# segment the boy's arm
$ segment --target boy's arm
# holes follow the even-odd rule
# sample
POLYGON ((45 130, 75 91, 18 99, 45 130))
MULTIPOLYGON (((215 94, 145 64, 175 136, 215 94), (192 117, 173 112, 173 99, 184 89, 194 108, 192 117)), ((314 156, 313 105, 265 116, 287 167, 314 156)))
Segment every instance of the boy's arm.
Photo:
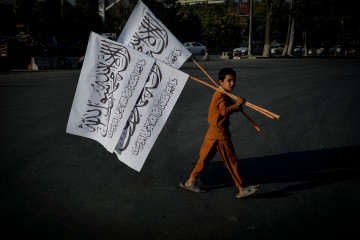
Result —
POLYGON ((218 102, 218 106, 220 113, 223 116, 227 116, 225 115, 231 114, 235 112, 242 111, 243 109, 242 105, 246 102, 245 101, 243 98, 238 98, 235 104, 229 106, 227 101, 226 101, 224 97, 220 97, 218 102))

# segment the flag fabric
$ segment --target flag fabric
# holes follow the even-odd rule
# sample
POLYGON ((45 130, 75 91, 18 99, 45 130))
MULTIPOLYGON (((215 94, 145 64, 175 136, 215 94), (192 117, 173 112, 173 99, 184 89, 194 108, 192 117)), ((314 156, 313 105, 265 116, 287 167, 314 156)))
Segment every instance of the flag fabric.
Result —
POLYGON ((95 140, 102 144, 108 151, 113 152, 118 142, 124 128, 131 114, 135 104, 145 85, 151 70, 155 62, 155 59, 118 42, 112 41, 92 32, 90 35, 85 57, 71 110, 66 132, 95 140))
POLYGON ((133 11, 118 39, 118 42, 122 43, 159 60, 169 65, 179 69, 186 60, 192 55, 189 51, 168 29, 151 11, 142 1, 139 1, 133 11))
POLYGON ((112 41, 92 32, 90 36, 83 65, 70 114, 66 132, 95 140, 102 144, 108 151, 115 152, 119 160, 135 170, 140 171, 147 157, 169 116, 187 81, 189 75, 178 70, 187 59, 192 55, 188 50, 155 16, 145 5, 142 1, 139 1, 117 41, 112 41))
POLYGON ((135 106, 119 141, 114 151, 120 160, 135 170, 140 171, 150 151, 168 118, 176 102, 188 79, 189 75, 165 64, 160 61, 157 61, 152 70, 148 78, 145 86, 135 106))

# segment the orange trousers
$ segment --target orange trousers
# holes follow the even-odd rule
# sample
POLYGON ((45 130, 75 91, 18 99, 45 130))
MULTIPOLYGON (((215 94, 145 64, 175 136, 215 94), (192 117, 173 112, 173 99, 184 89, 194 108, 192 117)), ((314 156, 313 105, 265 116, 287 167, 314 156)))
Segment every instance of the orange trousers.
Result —
POLYGON ((189 177, 196 179, 199 174, 203 171, 210 160, 215 156, 216 152, 220 152, 219 153, 225 165, 229 171, 237 187, 243 187, 243 181, 239 175, 237 165, 238 167, 238 159, 235 153, 233 145, 230 138, 222 140, 210 139, 205 137, 205 139, 200 151, 200 156, 196 165, 193 171, 189 177))

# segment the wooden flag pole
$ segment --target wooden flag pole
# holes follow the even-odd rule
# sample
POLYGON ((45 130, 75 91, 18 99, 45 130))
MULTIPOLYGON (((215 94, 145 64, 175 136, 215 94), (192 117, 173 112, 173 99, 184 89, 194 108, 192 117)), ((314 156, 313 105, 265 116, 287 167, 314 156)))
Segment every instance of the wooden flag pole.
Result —
MULTIPOLYGON (((278 120, 280 116, 265 109, 255 105, 248 102, 245 102, 245 105, 255 110, 272 119, 277 118, 278 120)), ((219 86, 210 76, 195 60, 195 59, 191 57, 192 60, 203 72, 214 84, 215 86, 219 87, 219 86)), ((213 88, 213 86, 205 82, 198 79, 194 79, 194 78, 190 76, 192 79, 204 84, 218 91, 217 89, 213 88)), ((234 95, 225 91, 220 91, 226 94, 230 97, 237 101, 238 97, 237 97, 234 95)))
MULTIPOLYGON (((215 90, 223 93, 228 94, 227 92, 222 90, 219 88, 217 88, 201 80, 195 78, 189 75, 190 78, 203 84, 209 87, 214 89, 215 90)), ((252 124, 257 130, 258 131, 260 132, 260 129, 250 117, 243 111, 241 111, 245 116, 252 124)), ((265 114, 264 112, 263 114, 265 114)))
POLYGON ((192 60, 203 72, 214 84, 215 86, 219 87, 219 86, 210 76, 201 66, 197 63, 193 57, 191 57, 192 60))
POLYGON ((278 119, 280 118, 280 116, 267 110, 256 105, 252 104, 248 102, 245 103, 245 104, 250 107, 255 109, 255 108, 268 114, 278 119))
MULTIPOLYGON (((190 78, 207 86, 214 89, 215 90, 223 93, 227 95, 235 100, 237 100, 237 98, 236 96, 218 88, 210 84, 198 79, 191 76, 189 76, 190 78)), ((254 107, 257 105, 251 105, 253 104, 248 105, 246 101, 245 104, 245 105, 255 110, 272 119, 274 119, 275 118, 271 115, 265 112, 261 109, 254 107)))
POLYGON ((250 117, 243 111, 242 112, 246 118, 250 121, 257 131, 260 132, 261 130, 260 129, 250 117))

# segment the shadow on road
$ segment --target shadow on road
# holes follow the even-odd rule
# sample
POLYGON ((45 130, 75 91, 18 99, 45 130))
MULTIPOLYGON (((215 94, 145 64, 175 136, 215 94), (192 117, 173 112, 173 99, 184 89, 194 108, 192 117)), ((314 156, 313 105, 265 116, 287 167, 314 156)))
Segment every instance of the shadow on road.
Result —
MULTIPOLYGON (((341 181, 360 177, 360 146, 349 146, 340 148, 287 153, 278 155, 241 159, 239 161, 239 172, 246 184, 254 184, 258 183, 262 184, 278 182, 298 182, 294 185, 290 186, 268 193, 258 194, 253 196, 258 198, 263 197, 283 197, 291 195, 293 192, 341 181)), ((228 171, 222 161, 210 161, 206 169, 199 179, 202 184, 207 191, 219 188, 234 186, 234 183, 228 171)))

